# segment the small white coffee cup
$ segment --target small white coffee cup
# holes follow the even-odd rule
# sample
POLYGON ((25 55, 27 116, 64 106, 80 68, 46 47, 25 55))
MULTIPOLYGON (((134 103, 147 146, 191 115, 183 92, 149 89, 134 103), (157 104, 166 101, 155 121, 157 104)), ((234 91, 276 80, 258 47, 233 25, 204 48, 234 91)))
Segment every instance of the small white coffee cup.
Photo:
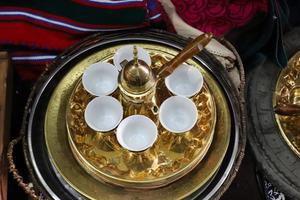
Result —
POLYGON ((90 101, 85 110, 84 117, 86 122, 89 127, 96 131, 106 132, 112 130, 117 127, 118 123, 119 124, 123 117, 123 108, 120 102, 116 99, 110 96, 104 96, 100 97, 97 97, 90 101))
POLYGON ((161 104, 159 112, 159 118, 160 122, 165 129, 171 132, 176 133, 182 133, 188 131, 193 128, 197 121, 198 117, 197 107, 196 106, 193 101, 185 97, 179 96, 173 96, 171 97, 170 97, 161 104))
POLYGON ((193 96, 198 93, 201 89, 203 85, 203 77, 200 71, 200 70, 193 66, 185 64, 181 64, 178 68, 176 68, 174 72, 165 79, 165 84, 169 91, 170 91, 175 95, 189 97, 193 96))
POLYGON ((118 75, 119 73, 117 69, 114 65, 107 63, 99 62, 91 65, 84 71, 82 78, 83 87, 84 87, 86 91, 95 96, 101 96, 108 95, 112 93, 117 89, 118 85, 118 75))
MULTIPOLYGON (((113 62, 119 71, 121 71, 123 66, 120 64, 125 60, 129 61, 133 60, 134 56, 133 55, 133 45, 127 45, 123 47, 122 47, 119 49, 118 49, 113 58, 113 62)), ((137 47, 138 53, 138 59, 142 60, 149 66, 151 66, 151 58, 149 54, 146 50, 141 47, 137 47)))
POLYGON ((155 123, 149 118, 143 115, 132 115, 122 120, 117 129, 116 135, 119 143, 122 147, 129 150, 130 151, 136 151, 134 152, 146 150, 151 147, 157 139, 158 132, 155 123))

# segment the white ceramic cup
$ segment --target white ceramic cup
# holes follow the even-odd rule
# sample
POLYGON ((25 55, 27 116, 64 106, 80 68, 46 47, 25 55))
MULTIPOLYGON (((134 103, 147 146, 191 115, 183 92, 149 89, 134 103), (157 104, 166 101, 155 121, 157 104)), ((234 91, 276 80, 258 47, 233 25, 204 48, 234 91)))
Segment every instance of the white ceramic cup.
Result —
POLYGON ((189 97, 193 96, 198 93, 201 89, 203 85, 203 77, 200 71, 196 67, 189 65, 185 64, 181 64, 179 67, 174 70, 174 72, 165 79, 165 84, 169 91, 170 91, 175 95, 189 97))
POLYGON ((165 129, 171 132, 176 133, 182 133, 188 131, 193 128, 197 121, 198 117, 197 107, 196 106, 193 101, 185 97, 179 96, 173 96, 171 97, 170 97, 161 104, 159 112, 159 118, 160 122, 165 129))
POLYGON ((90 101, 85 110, 84 117, 86 122, 89 127, 96 131, 106 132, 114 129, 119 124, 123 117, 123 108, 120 102, 116 99, 110 96, 104 96, 100 97, 97 97, 90 101))
POLYGON ((117 89, 118 85, 118 75, 119 73, 117 69, 114 65, 107 63, 99 62, 89 66, 84 72, 82 78, 82 82, 85 89, 87 91, 91 94, 95 96, 101 96, 108 95, 112 93, 117 89))
POLYGON ((158 132, 155 123, 149 118, 143 115, 132 115, 122 120, 117 129, 116 135, 119 143, 122 147, 129 150, 130 151, 142 151, 147 149, 152 146, 157 139, 158 132))
MULTIPOLYGON (((133 60, 134 56, 133 55, 133 45, 129 45, 122 47, 119 49, 118 49, 113 58, 113 62, 119 71, 123 70, 122 69, 121 63, 125 60, 129 61, 133 60)), ((140 47, 137 47, 138 53, 138 59, 142 60, 149 66, 151 66, 151 58, 148 52, 144 49, 140 47)))

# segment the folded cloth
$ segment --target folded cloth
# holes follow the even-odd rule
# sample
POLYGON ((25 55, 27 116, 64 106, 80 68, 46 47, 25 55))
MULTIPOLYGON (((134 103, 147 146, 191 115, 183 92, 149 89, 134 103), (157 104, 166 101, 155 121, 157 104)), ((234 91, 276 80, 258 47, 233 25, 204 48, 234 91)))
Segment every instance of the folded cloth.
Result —
POLYGON ((0 24, 1 28, 0 35, 0 48, 8 50, 11 54, 14 67, 23 79, 36 79, 42 70, 46 63, 50 62, 65 49, 79 40, 93 33, 98 32, 122 30, 131 29, 150 26, 160 28, 165 28, 164 23, 167 19, 162 17, 162 10, 159 3, 155 0, 74 0, 70 1, 50 0, 36 1, 32 0, 28 1, 23 1, 19 0, 13 1, 4 0, 0 2, 0 24))
MULTIPOLYGON (((243 1, 227 3, 226 12, 219 9, 221 5, 225 5, 223 0, 218 5, 217 1, 197 0, 193 1, 159 0, 83 0, 61 1, 57 0, 29 1, 23 1, 19 0, 11 1, 5 0, 0 2, 0 48, 8 50, 12 56, 13 65, 23 79, 36 79, 43 69, 43 66, 51 61, 65 49, 84 37, 95 32, 113 31, 130 29, 150 26, 156 28, 161 28, 176 32, 186 37, 194 37, 203 33, 202 31, 214 32, 216 34, 221 34, 222 24, 217 24, 212 21, 197 21, 198 25, 192 22, 193 27, 180 18, 181 15, 185 19, 187 15, 193 13, 202 16, 205 10, 207 10, 207 19, 212 19, 211 12, 215 12, 217 18, 231 15, 230 19, 236 23, 235 27, 241 25, 240 17, 240 10, 248 11, 247 17, 242 14, 242 19, 248 19, 251 13, 259 8, 264 10, 263 3, 259 6, 253 3, 251 8, 250 4, 243 1), (199 23, 204 23, 201 27, 199 23), (190 4, 194 1, 194 5, 190 4)), ((227 47, 214 40, 205 48, 215 55, 226 68, 236 73, 233 66, 236 57, 227 47)))

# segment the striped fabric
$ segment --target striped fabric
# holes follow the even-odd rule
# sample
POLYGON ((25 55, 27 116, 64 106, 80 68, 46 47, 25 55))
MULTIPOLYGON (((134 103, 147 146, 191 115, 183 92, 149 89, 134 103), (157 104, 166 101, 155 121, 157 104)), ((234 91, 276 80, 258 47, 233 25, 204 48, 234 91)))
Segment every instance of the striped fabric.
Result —
POLYGON ((160 5, 157 0, 41 0, 2 0, 0 3, 0 48, 9 50, 12 56, 12 62, 23 79, 35 79, 42 70, 46 63, 50 62, 60 53, 65 49, 79 40, 95 32, 123 30, 151 26, 160 28, 164 28, 166 19, 160 5))

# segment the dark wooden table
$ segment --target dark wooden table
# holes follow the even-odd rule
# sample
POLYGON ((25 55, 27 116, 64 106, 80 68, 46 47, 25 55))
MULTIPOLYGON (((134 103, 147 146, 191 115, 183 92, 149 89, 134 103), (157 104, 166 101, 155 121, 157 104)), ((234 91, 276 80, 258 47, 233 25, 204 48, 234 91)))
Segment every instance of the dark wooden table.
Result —
POLYGON ((7 180, 8 176, 7 175, 8 171, 7 166, 6 152, 7 146, 9 139, 10 115, 11 112, 10 107, 11 100, 10 98, 11 94, 12 78, 11 80, 12 73, 11 68, 9 64, 9 60, 8 55, 6 52, 1 52, 0 50, 0 199, 2 200, 6 200, 7 198, 7 180))

